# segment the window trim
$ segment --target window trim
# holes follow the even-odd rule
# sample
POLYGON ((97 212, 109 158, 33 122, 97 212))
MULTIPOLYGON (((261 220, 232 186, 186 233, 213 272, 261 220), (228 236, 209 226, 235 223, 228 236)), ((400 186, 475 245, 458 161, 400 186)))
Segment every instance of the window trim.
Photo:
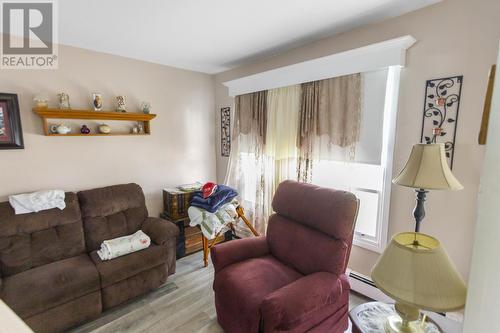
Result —
POLYGON ((228 89, 229 96, 233 96, 297 84, 357 73, 370 71, 395 66, 404 66, 406 59, 406 50, 414 44, 416 40, 412 35, 406 35, 400 37, 325 56, 262 72, 247 76, 234 79, 223 83, 228 89))
POLYGON ((382 253, 387 244, 390 207, 390 202, 393 172, 393 160, 395 144, 398 106, 399 89, 400 83, 400 74, 402 66, 389 66, 388 71, 384 108, 383 131, 381 161, 381 165, 383 169, 383 182, 382 189, 379 193, 380 197, 377 221, 377 234, 375 238, 355 232, 353 243, 355 245, 378 253, 382 253))

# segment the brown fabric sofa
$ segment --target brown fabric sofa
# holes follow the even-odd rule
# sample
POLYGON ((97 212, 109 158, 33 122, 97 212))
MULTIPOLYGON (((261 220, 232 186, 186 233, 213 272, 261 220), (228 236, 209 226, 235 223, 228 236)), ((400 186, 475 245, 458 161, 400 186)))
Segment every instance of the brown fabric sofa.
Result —
POLYGON ((0 203, 0 271, 1 281, 0 298, 8 305, 36 332, 58 332, 82 323, 98 316, 102 311, 156 288, 165 282, 168 275, 175 273, 175 239, 179 229, 173 224, 164 220, 148 217, 143 191, 137 184, 126 184, 66 194, 66 206, 65 210, 54 209, 28 214, 16 215, 8 202, 0 203), (96 252, 103 240, 131 234, 141 229, 152 238, 151 246, 147 249, 108 261, 101 261, 96 252))

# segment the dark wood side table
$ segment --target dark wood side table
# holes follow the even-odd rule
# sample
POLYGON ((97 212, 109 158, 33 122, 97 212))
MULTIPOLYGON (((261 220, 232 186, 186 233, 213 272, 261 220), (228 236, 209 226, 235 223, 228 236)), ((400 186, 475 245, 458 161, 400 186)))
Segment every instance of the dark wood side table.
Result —
MULTIPOLYGON (((393 305, 379 302, 368 302, 354 307, 349 313, 349 317, 352 323, 352 333, 383 333, 385 332, 383 328, 378 328, 376 324, 369 327, 366 323, 367 318, 375 319, 380 318, 381 320, 386 318, 386 315, 381 315, 382 311, 379 309, 386 310, 390 307, 393 309, 393 305)), ((437 325, 442 333, 458 333, 462 332, 462 328, 461 324, 453 320, 433 312, 421 311, 428 316, 429 320, 437 325)), ((431 330, 431 332, 435 332, 435 330, 431 330)))
MULTIPOLYGON (((187 255, 203 250, 204 244, 201 230, 198 226, 194 227, 189 226, 189 217, 182 218, 175 220, 172 219, 164 212, 160 214, 160 218, 167 220, 177 225, 179 229, 179 236, 177 237, 176 252, 176 259, 179 259, 187 255)), ((218 237, 215 243, 218 243, 231 240, 232 236, 231 230, 218 237)))

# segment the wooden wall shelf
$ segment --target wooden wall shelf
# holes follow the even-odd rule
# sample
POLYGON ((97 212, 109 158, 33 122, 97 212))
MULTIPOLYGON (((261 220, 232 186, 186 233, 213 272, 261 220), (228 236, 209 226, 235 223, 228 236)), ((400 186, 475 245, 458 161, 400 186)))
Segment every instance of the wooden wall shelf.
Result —
POLYGON ((139 135, 150 135, 150 121, 157 116, 154 114, 136 113, 128 112, 101 111, 87 110, 80 110, 72 109, 66 110, 46 108, 33 108, 33 112, 39 115, 43 121, 45 135, 50 136, 105 136, 128 135, 136 136, 139 135), (48 119, 65 119, 100 120, 130 121, 143 122, 144 126, 144 133, 139 134, 125 133, 114 133, 104 134, 100 133, 84 134, 79 133, 59 134, 50 133, 49 128, 48 119))

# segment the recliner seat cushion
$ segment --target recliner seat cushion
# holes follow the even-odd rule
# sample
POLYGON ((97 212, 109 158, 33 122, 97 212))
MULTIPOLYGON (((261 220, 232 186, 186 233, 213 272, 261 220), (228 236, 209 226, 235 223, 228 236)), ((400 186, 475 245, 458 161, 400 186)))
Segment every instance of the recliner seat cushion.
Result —
POLYGON ((167 249, 165 246, 153 245, 145 249, 116 258, 111 260, 103 261, 100 259, 96 251, 91 252, 90 256, 95 265, 100 276, 102 289, 113 284, 126 279, 142 272, 165 263, 167 259, 167 249))
POLYGON ((213 287, 216 294, 216 301, 218 312, 218 318, 220 322, 224 323, 224 327, 230 332, 245 332, 250 333, 257 332, 260 316, 259 309, 263 299, 272 292, 304 276, 292 268, 283 264, 271 256, 263 256, 265 257, 254 258, 242 261, 231 265, 223 269, 216 274, 213 287), (238 318, 237 322, 233 318, 238 318))
POLYGON ((95 266, 86 253, 79 256, 62 260, 25 271, 18 274, 7 277, 2 280, 2 286, 1 299, 15 311, 20 317, 24 318, 32 316, 54 307, 96 291, 100 289, 99 276, 95 266))

